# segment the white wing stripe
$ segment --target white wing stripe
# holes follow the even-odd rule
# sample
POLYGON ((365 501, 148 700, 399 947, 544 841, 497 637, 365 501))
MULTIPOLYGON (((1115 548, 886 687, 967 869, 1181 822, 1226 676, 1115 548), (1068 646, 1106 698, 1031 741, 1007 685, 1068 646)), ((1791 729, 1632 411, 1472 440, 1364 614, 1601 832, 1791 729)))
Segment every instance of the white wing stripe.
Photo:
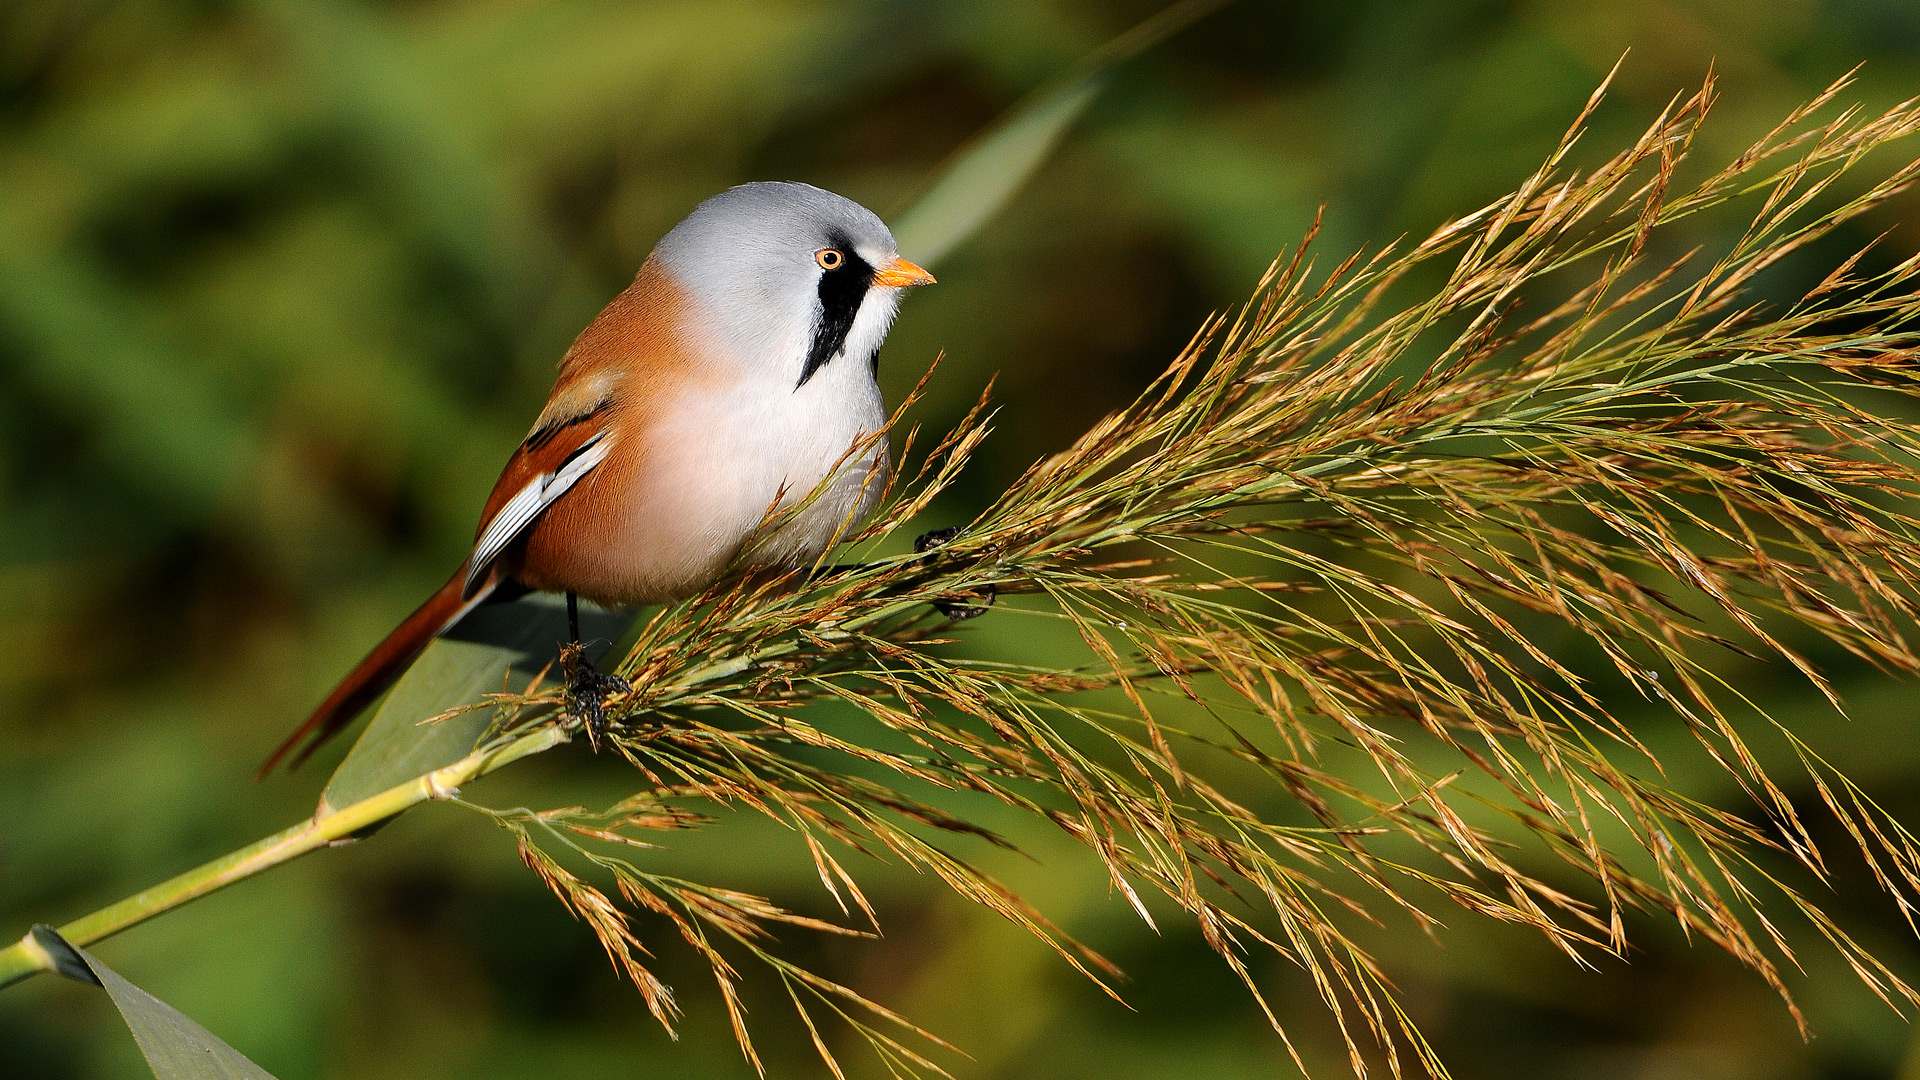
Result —
POLYGON ((586 441, 555 472, 539 474, 503 505, 483 531, 471 557, 463 591, 470 594, 496 557, 550 505, 606 458, 613 444, 603 430, 586 441))
POLYGON ((536 517, 541 507, 540 498, 543 477, 536 477, 501 508, 482 535, 474 551, 464 589, 469 594, 493 560, 514 536, 536 517))
POLYGON ((602 433, 586 443, 563 463, 562 467, 554 473, 543 491, 542 504, 550 503, 561 495, 606 458, 613 444, 602 433))

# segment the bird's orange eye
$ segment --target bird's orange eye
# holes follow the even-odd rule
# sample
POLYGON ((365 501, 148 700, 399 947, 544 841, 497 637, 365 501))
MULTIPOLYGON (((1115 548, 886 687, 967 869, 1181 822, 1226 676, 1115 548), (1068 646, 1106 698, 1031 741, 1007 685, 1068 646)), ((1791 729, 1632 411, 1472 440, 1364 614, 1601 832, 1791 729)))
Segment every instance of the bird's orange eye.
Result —
POLYGON ((816 252, 816 261, 821 268, 831 271, 840 267, 846 261, 843 253, 836 249, 828 248, 816 252))

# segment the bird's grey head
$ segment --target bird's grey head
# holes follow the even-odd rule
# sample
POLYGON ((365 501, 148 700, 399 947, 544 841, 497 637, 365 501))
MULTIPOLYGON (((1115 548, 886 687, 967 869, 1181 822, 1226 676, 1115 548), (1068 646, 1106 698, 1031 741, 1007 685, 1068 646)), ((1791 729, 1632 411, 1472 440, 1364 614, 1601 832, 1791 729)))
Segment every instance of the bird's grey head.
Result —
POLYGON ((897 309, 901 287, 932 282, 931 275, 899 257, 894 237, 878 216, 853 201, 811 185, 789 182, 762 182, 738 186, 705 200, 657 244, 653 257, 699 308, 699 323, 711 329, 729 358, 741 364, 774 365, 803 388, 824 366, 847 361, 870 369, 897 309))

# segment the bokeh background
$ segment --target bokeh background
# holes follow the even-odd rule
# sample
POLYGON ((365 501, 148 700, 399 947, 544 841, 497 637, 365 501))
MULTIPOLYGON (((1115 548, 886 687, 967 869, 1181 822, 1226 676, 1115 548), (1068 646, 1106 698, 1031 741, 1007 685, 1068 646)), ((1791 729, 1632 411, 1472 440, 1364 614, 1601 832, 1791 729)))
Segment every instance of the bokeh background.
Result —
MULTIPOLYGON (((1154 10, 1159 0, 536 2, 516 0, 5 0, 0 3, 0 938, 73 916, 298 820, 339 754, 257 785, 249 772, 347 666, 459 562, 494 474, 535 413, 569 338, 627 281, 656 238, 703 196, 745 179, 802 178, 896 214, 954 150, 1047 76, 1154 10)), ((1725 95, 1699 151, 1722 160, 1854 64, 1867 64, 1850 97, 1880 105, 1920 93, 1920 7, 1911 0, 1240 0, 1128 66, 1028 188, 909 302, 882 360, 882 381, 895 400, 944 352, 921 422, 949 423, 998 372, 999 433, 944 515, 957 516, 1133 392, 1328 204, 1325 250, 1337 253, 1426 230, 1507 190, 1538 161, 1618 57, 1632 50, 1591 142, 1612 146, 1714 67, 1725 95)), ((654 926, 660 965, 689 1008, 678 1042, 668 1038, 488 824, 436 806, 408 816, 370 843, 309 858, 101 945, 99 955, 287 1080, 321 1077, 749 1076, 703 964, 654 926)), ((922 1022, 972 1055, 941 1059, 960 1077, 1296 1076, 1252 1002, 1185 924, 1142 927, 1073 846, 1040 827, 1004 820, 1032 856, 990 866, 1129 972, 1126 1007, 1106 999, 1040 946, 926 881, 875 866, 865 876, 887 931, 878 943, 785 936, 789 953, 922 1022)), ((1644 919, 1634 960, 1582 971, 1534 937, 1460 916, 1433 940, 1396 925, 1370 941, 1460 1077, 1920 1077, 1911 1029, 1816 948, 1793 983, 1818 1035, 1802 1043, 1777 998, 1713 949, 1644 919)), ((40 978, 0 994, 0 1074, 40 1078, 146 1075, 102 994, 40 978)), ((1809 707, 1799 721, 1898 814, 1919 809, 1920 741, 1910 737, 1914 690, 1844 666, 1836 673, 1860 709, 1851 725, 1809 707)), ((812 868, 771 828, 733 817, 660 855, 710 880, 830 914, 812 868)), ((1865 941, 1911 972, 1920 950, 1851 865, 1822 896, 1865 941)), ((1267 958, 1258 973, 1310 1061, 1339 1075, 1339 1040, 1299 974, 1267 958)), ((826 1075, 773 985, 755 978, 749 1000, 761 1050, 778 1076, 826 1075)), ((601 766, 564 753, 487 782, 490 802, 618 783, 601 766)), ((1920 244, 1920 223, 1895 212, 1864 224, 1904 255, 1920 244)), ((858 1076, 877 1068, 842 1031, 831 1036, 858 1076)), ((970 634, 1018 634, 986 618, 970 634)))

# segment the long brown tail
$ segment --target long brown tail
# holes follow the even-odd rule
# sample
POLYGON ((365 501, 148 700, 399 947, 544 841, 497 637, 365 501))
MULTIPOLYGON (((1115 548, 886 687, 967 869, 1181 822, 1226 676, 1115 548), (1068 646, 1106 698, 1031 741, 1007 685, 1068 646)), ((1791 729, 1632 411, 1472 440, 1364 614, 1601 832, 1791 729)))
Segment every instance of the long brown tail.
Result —
POLYGON ((256 778, 263 777, 292 751, 292 767, 296 767, 353 719, 369 704, 392 686, 433 638, 440 634, 493 591, 495 584, 489 581, 473 596, 463 600, 464 567, 375 647, 335 688, 300 727, 274 751, 256 773, 256 778))

